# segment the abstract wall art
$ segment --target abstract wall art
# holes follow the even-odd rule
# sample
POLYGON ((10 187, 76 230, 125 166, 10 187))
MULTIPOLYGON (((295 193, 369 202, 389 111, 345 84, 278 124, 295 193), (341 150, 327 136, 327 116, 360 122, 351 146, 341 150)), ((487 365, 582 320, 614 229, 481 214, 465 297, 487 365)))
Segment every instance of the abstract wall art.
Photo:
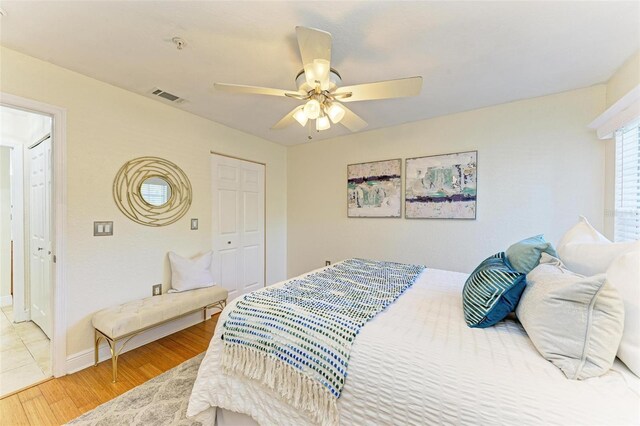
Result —
POLYGON ((401 171, 402 163, 401 159, 390 160, 355 164, 347 165, 348 209, 348 217, 401 217, 401 171))
POLYGON ((477 189, 477 151, 466 152, 406 159, 405 172, 406 179, 405 190, 405 218, 461 219, 476 219, 477 189))

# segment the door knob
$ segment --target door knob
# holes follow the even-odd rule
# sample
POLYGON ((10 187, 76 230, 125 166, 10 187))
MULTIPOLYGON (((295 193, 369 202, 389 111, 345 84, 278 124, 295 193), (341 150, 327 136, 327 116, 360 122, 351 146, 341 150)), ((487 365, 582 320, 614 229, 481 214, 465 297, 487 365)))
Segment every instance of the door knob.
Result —
POLYGON ((42 247, 39 247, 38 246, 37 251, 41 251, 45 248, 42 247))

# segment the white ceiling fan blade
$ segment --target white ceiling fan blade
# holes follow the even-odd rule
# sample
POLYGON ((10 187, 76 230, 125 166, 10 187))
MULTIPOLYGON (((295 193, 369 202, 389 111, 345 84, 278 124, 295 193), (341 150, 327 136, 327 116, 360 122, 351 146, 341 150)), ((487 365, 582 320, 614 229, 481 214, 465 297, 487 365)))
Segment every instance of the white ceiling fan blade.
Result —
POLYGON ((340 102, 350 102, 370 100, 395 98, 404 97, 415 96, 420 93, 422 85, 422 77, 419 76, 395 80, 392 80, 348 86, 340 87, 333 93, 340 102), (347 96, 349 92, 352 96, 347 96), (345 95, 344 97, 339 95, 345 95))
POLYGON ((288 91, 280 89, 251 86, 220 83, 214 83, 214 88, 217 90, 232 93, 249 94, 253 94, 277 96, 284 96, 300 99, 303 97, 300 93, 293 91, 288 91))
POLYGON ((302 60, 306 80, 309 85, 315 88, 319 83, 322 90, 329 90, 329 76, 331 57, 332 38, 330 33, 312 28, 297 26, 296 29, 297 38, 302 60))
POLYGON ((270 129, 277 130, 287 127, 295 122, 296 122, 294 115, 297 111, 302 109, 305 106, 301 105, 292 110, 273 126, 270 129))
POLYGON ((356 132, 366 127, 369 124, 352 111, 343 105, 339 105, 345 110, 345 114, 340 123, 346 127, 352 132, 356 132))

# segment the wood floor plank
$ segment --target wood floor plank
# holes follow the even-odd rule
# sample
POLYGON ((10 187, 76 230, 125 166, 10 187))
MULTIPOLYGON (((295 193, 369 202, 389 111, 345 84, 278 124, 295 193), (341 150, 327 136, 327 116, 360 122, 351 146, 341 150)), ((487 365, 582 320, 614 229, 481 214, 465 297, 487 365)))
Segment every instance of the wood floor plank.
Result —
POLYGON ((22 405, 22 404, 17 394, 0 400, 0 425, 5 426, 21 426, 30 424, 22 405))
POLYGON ((69 397, 67 397, 50 404, 51 409, 57 420, 58 424, 64 424, 74 419, 82 414, 82 413, 69 397))
POLYGON ((111 383, 111 364, 110 360, 69 375, 51 380, 0 400, 0 426, 9 426, 63 424, 107 401, 205 351, 208 347, 219 316, 217 313, 210 319, 121 355, 119 362, 118 383, 111 383))
POLYGON ((175 342, 174 340, 168 339, 163 339, 159 343, 166 349, 172 351, 180 356, 181 358, 180 362, 187 360, 198 354, 198 352, 189 347, 183 345, 175 342))
POLYGON ((99 404, 99 400, 92 389, 87 389, 84 384, 80 379, 78 372, 71 375, 65 376, 58 379, 65 388, 65 392, 79 409, 86 406, 94 407, 99 404))
POLYGON ((138 386, 138 385, 143 383, 149 379, 146 375, 142 374, 139 370, 141 366, 137 363, 133 365, 129 363, 128 359, 124 359, 119 361, 120 365, 119 370, 119 377, 118 381, 120 381, 120 377, 124 380, 130 383, 134 386, 138 386))
POLYGON ((53 404, 61 400, 68 398, 64 388, 60 382, 56 380, 50 380, 38 386, 38 388, 42 393, 45 398, 49 404, 53 404))
POLYGON ((41 395, 22 402, 22 405, 31 425, 58 425, 59 423, 44 396, 41 395))
POLYGON ((147 363, 140 367, 139 368, 140 373, 147 377, 147 380, 155 377, 163 373, 164 372, 151 363, 147 363))
POLYGON ((42 392, 40 390, 39 386, 37 387, 33 387, 20 392, 17 394, 21 402, 23 403, 37 397, 42 396, 42 392))

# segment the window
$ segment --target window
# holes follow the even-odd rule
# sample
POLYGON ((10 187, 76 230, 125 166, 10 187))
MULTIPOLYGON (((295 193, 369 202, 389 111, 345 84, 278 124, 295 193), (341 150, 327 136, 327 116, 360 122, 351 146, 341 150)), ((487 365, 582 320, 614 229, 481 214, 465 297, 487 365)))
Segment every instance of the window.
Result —
POLYGON ((636 120, 615 132, 616 147, 615 204, 615 241, 624 241, 640 239, 640 120, 636 120))

